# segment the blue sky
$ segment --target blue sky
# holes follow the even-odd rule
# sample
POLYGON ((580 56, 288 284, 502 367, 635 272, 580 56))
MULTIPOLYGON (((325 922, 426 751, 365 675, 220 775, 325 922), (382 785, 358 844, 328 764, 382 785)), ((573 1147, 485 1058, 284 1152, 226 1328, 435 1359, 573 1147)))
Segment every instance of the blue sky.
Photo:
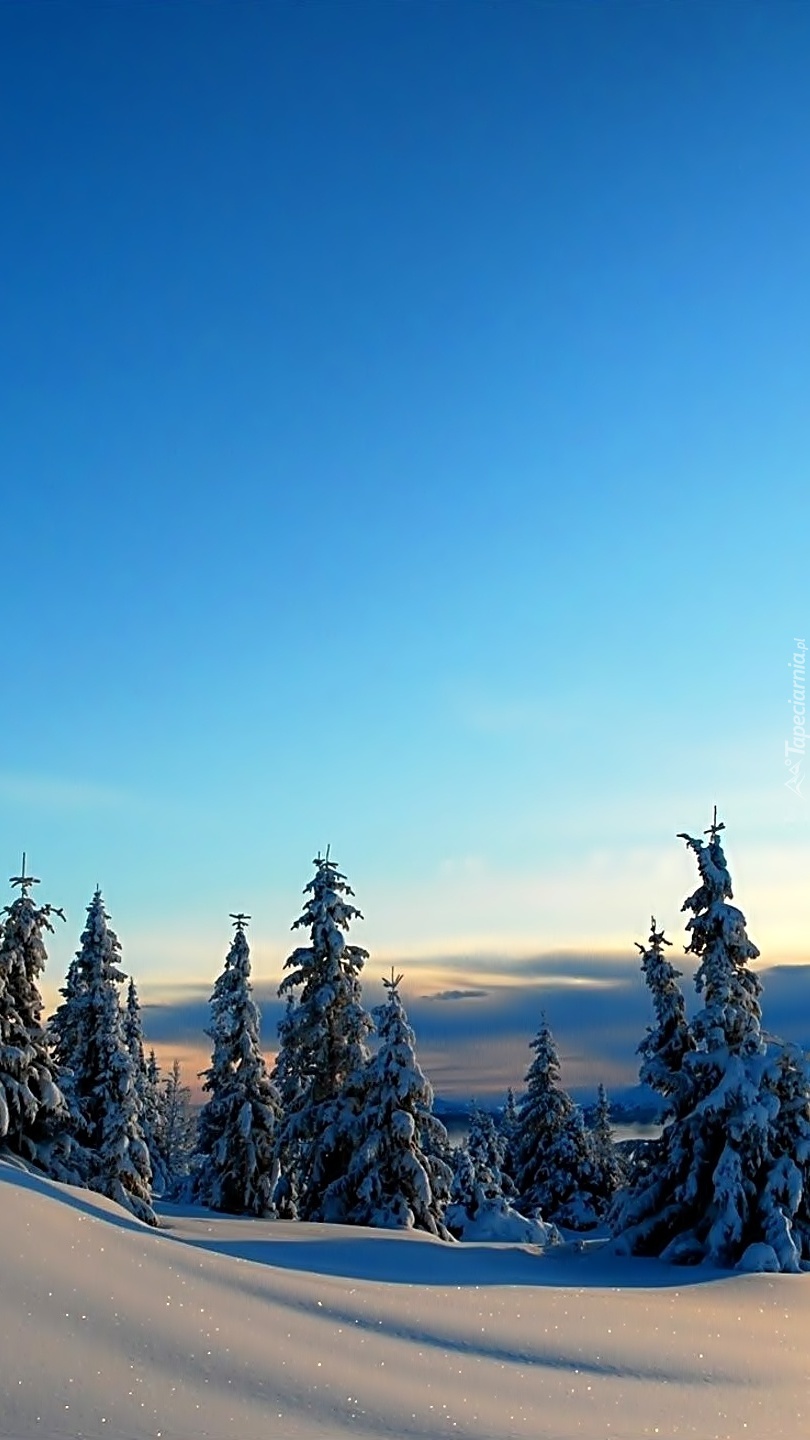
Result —
POLYGON ((719 803, 739 899, 766 961, 807 959, 810 800, 784 788, 794 638, 807 636, 808 386, 810 379, 810 8, 784 0, 516 3, 43 4, 2 5, 0 67, 5 222, 0 233, 4 640, 0 850, 11 875, 24 848, 69 922, 52 946, 55 985, 75 945, 92 888, 100 882, 141 988, 211 982, 227 946, 229 910, 250 911, 257 976, 277 982, 313 854, 330 842, 367 917, 358 934, 379 970, 396 958, 438 989, 493 971, 515 979, 526 955, 630 955, 652 912, 677 936, 695 868, 674 833, 702 829, 719 803))

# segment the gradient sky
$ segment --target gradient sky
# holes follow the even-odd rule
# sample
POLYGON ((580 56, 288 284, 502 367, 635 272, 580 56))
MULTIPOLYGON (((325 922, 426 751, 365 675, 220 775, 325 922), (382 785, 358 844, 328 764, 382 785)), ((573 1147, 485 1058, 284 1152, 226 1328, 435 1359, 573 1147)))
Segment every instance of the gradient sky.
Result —
POLYGON ((228 944, 230 910, 250 911, 256 978, 277 984, 313 855, 328 843, 356 889, 374 974, 395 960, 415 969, 414 994, 489 977, 517 985, 525 957, 566 951, 571 975, 582 957, 634 955, 653 911, 678 941, 695 867, 675 832, 703 830, 718 802, 739 899, 767 964, 810 958, 810 782, 802 799, 785 789, 794 637, 806 637, 810 351, 810 5, 783 0, 569 0, 55 4, 8 0, 0 7, 2 593, 5 640, 0 767, 0 857, 11 875, 25 847, 47 898, 69 913, 50 950, 59 984, 98 881, 142 991, 213 982, 228 944))

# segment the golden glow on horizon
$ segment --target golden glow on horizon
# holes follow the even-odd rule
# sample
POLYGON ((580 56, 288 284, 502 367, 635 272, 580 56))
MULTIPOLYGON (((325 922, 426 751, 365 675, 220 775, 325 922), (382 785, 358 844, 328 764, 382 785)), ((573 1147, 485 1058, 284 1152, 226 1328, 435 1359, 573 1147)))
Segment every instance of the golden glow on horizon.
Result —
MULTIPOLYGON (((505 983, 536 957, 560 957, 563 974, 570 956, 636 959, 635 941, 645 941, 652 912, 664 927, 677 955, 687 940, 682 902, 698 883, 694 860, 675 843, 663 849, 642 848, 587 854, 576 868, 559 866, 529 873, 506 873, 470 859, 446 866, 424 882, 377 886, 357 896, 367 918, 352 927, 351 939, 371 952, 364 972, 370 979, 380 977, 394 964, 414 975, 414 983, 444 989, 461 975, 467 984, 505 983)), ((731 839, 727 853, 735 888, 734 902, 745 912, 750 935, 761 951, 761 966, 810 962, 810 840, 772 846, 736 844, 731 839)), ((135 976, 142 998, 151 986, 212 988, 230 942, 227 915, 220 926, 201 927, 198 913, 160 927, 117 925, 123 948, 123 969, 135 976)), ((289 905, 280 916, 278 897, 266 909, 256 896, 250 933, 254 980, 261 986, 278 986, 293 943, 289 929, 289 905)), ((54 997, 77 946, 79 927, 70 921, 47 940, 50 957, 44 990, 54 997)))

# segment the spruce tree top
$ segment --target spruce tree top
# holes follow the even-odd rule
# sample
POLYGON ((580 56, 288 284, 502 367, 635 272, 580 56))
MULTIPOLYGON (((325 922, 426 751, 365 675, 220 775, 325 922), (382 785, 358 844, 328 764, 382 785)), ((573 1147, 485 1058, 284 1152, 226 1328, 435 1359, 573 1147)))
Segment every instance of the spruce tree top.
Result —
POLYGON ((80 950, 77 956, 89 984, 106 976, 120 985, 126 978, 124 972, 117 967, 121 957, 121 945, 117 935, 110 925, 101 890, 97 887, 87 911, 87 921, 81 937, 80 950))
POLYGON ((6 918, 0 945, 0 971, 4 973, 25 1023, 39 1026, 43 1006, 36 981, 44 970, 47 958, 45 947, 41 938, 43 930, 54 931, 49 917, 56 915, 64 921, 65 917, 62 909, 50 905, 38 906, 29 892, 32 886, 41 883, 35 876, 25 874, 26 856, 23 852, 21 874, 11 878, 10 885, 20 890, 20 895, 0 912, 6 918))
POLYGON ((259 1048, 260 1020, 258 1007, 252 996, 250 951, 245 927, 250 917, 241 912, 231 916, 235 932, 223 969, 216 981, 211 998, 211 1026, 204 1032, 214 1041, 213 1072, 222 1064, 227 1073, 241 1060, 251 1058, 254 1050, 259 1048), (231 1048, 236 1040, 242 1053, 236 1055, 231 1048))
POLYGON ((727 1046, 733 1051, 760 1047, 761 1011, 759 1001, 761 982, 747 964, 759 956, 758 948, 748 939, 743 912, 727 902, 733 897, 731 880, 718 834, 725 826, 717 818, 715 806, 713 822, 707 831, 708 843, 683 833, 679 835, 696 854, 702 884, 683 904, 682 909, 693 912, 686 928, 692 933, 686 951, 700 957, 701 962, 695 977, 696 990, 705 996, 705 1007, 695 1019, 693 1027, 696 1038, 710 1050, 727 1046))
MULTIPOLYGON (((9 882, 13 888, 20 888, 20 899, 28 899, 28 892, 32 886, 41 883, 39 879, 31 875, 26 875, 26 852, 22 853, 22 859, 21 874, 16 877, 11 877, 9 882)), ((62 910, 55 911, 64 919, 62 910)), ((5 907, 5 913, 9 913, 11 907, 5 907)), ((51 911, 54 907, 46 906, 47 911, 51 911)))
POLYGON ((147 1071, 144 1047, 141 1012, 139 999, 134 978, 130 977, 127 993, 126 1008, 123 1021, 125 1039, 139 1075, 145 1076, 147 1071))
POLYGON ((549 1088, 560 1088, 561 1073, 558 1052, 544 1012, 542 1012, 537 1033, 530 1043, 530 1049, 535 1050, 535 1057, 526 1073, 525 1080, 529 1089, 538 1083, 543 1091, 549 1088))
POLYGON ((303 893, 307 898, 303 913, 293 924, 292 929, 307 927, 310 932, 311 946, 296 948, 285 962, 285 967, 292 970, 279 987, 280 995, 299 985, 304 985, 302 999, 306 998, 311 984, 318 984, 331 973, 334 977, 339 969, 345 974, 357 975, 368 957, 368 952, 360 946, 347 944, 344 935, 353 919, 363 919, 361 912, 345 898, 355 894, 331 857, 328 846, 326 856, 318 855, 313 862, 316 868, 315 874, 305 887, 303 893))
POLYGON ((376 1053, 369 1063, 370 1073, 379 1084, 384 1104, 390 1109, 405 1101, 430 1111, 433 1103, 433 1089, 417 1062, 415 1052, 416 1038, 407 1016, 399 991, 402 975, 395 975, 392 968, 391 979, 382 978, 387 1000, 372 1011, 380 1044, 376 1053))
POLYGON ((682 1069, 684 1057, 694 1046, 686 1015, 684 998, 678 982, 682 973, 670 962, 663 948, 671 945, 663 930, 658 930, 653 916, 647 947, 635 942, 641 954, 641 966, 652 997, 657 1025, 649 1028, 638 1049, 643 1058, 640 1070, 640 1079, 665 1097, 681 1092, 684 1082, 682 1069))
POLYGON ((29 892, 38 879, 25 873, 25 854, 21 873, 10 882, 21 891, 17 898, 0 912, 0 1135, 18 1153, 39 1164, 59 1178, 72 1179, 64 1165, 63 1130, 68 1115, 64 1098, 57 1084, 58 1070, 49 1052, 42 1016, 43 1005, 37 982, 47 959, 41 932, 53 929, 49 916, 56 914, 64 919, 63 912, 49 905, 37 906, 29 892))
POLYGON ((575 1111, 574 1103, 562 1086, 558 1051, 544 1012, 543 1012, 537 1033, 530 1043, 530 1048, 536 1053, 525 1075, 526 1087, 518 1108, 518 1120, 515 1144, 519 1164, 534 1166, 537 1162, 538 1142, 542 1138, 543 1144, 564 1125, 575 1111))

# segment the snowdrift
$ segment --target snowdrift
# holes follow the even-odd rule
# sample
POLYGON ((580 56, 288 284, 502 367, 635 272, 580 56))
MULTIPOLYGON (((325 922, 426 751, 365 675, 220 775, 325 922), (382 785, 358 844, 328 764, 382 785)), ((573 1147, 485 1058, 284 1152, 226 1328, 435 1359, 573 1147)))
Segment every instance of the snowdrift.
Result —
POLYGON ((155 1440, 294 1440, 298 1437, 467 1437, 472 1440, 674 1437, 766 1437, 802 1440, 810 1433, 807 1336, 810 1332, 810 1276, 720 1275, 607 1256, 595 1245, 542 1252, 527 1245, 447 1244, 424 1235, 221 1218, 200 1210, 162 1209, 162 1230, 152 1231, 97 1195, 56 1185, 0 1161, 0 1355, 0 1434, 7 1440, 155 1440))

